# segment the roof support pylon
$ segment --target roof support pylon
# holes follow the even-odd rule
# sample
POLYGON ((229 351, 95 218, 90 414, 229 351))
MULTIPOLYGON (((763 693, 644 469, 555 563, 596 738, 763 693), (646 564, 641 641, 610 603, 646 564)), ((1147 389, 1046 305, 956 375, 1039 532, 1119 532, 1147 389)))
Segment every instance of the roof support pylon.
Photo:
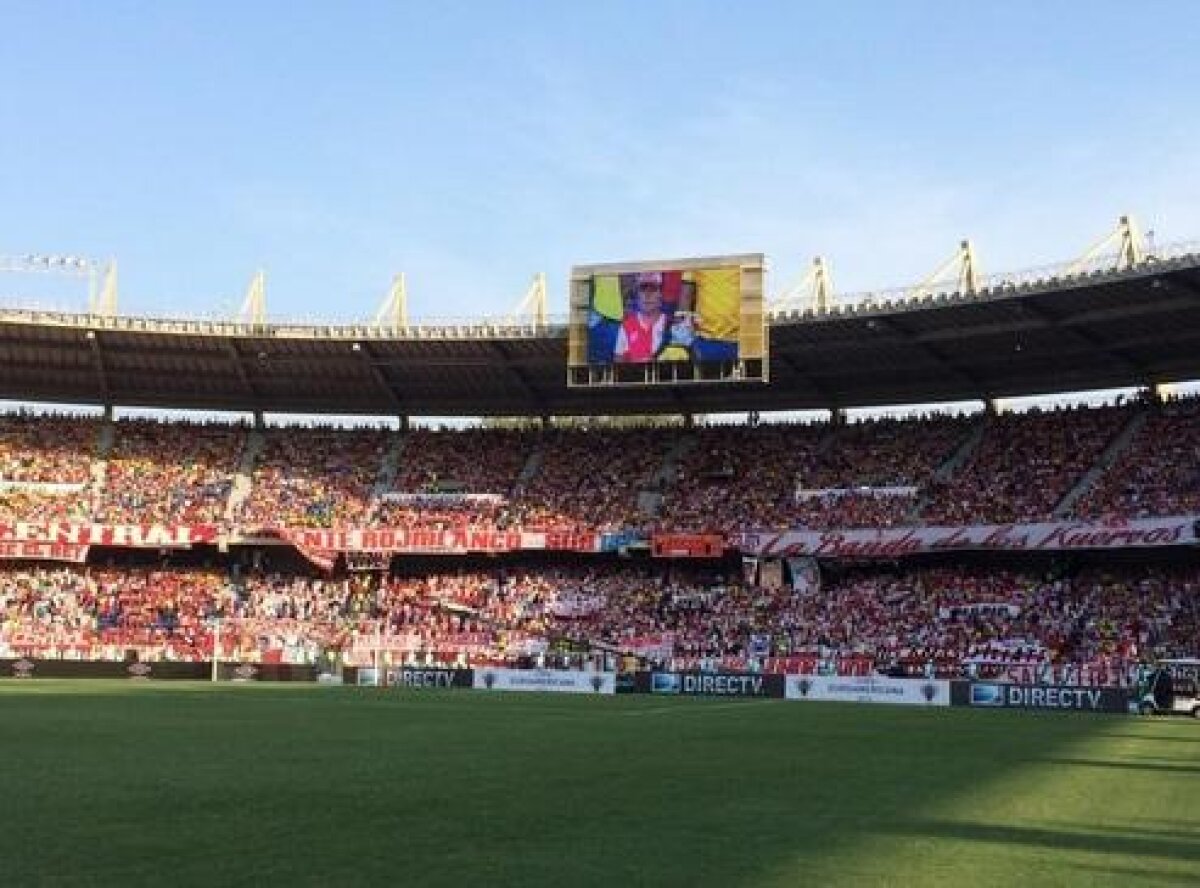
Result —
POLYGON ((822 257, 816 256, 804 274, 795 284, 772 301, 768 308, 772 312, 784 311, 797 308, 808 309, 818 314, 826 312, 833 306, 834 294, 830 271, 822 257))
POLYGON ((376 327, 386 329, 402 329, 408 326, 406 278, 403 272, 395 275, 387 294, 376 315, 374 323, 376 327))
POLYGON ((1117 270, 1126 270, 1140 264, 1146 256, 1146 244, 1139 227, 1131 215, 1124 215, 1119 218, 1115 229, 1093 244, 1065 271, 1064 276, 1070 276, 1082 272, 1098 257, 1106 255, 1111 251, 1115 251, 1115 266, 1117 270))
POLYGON ((538 272, 521 300, 506 319, 507 323, 515 325, 520 324, 523 317, 532 315, 534 326, 540 328, 547 324, 547 289, 545 273, 538 272))
POLYGON ((91 276, 90 284, 89 313, 104 317, 116 317, 118 301, 118 277, 117 264, 115 260, 110 260, 106 265, 97 287, 96 275, 91 276))
POLYGON ((262 326, 266 324, 265 272, 260 269, 253 277, 247 289, 243 304, 238 314, 238 321, 258 326, 262 326))
POLYGON ((958 250, 925 279, 910 290, 908 294, 910 298, 918 298, 932 294, 937 284, 949 282, 951 273, 955 282, 955 292, 966 294, 975 294, 980 276, 979 267, 972 242, 967 238, 960 242, 958 250))

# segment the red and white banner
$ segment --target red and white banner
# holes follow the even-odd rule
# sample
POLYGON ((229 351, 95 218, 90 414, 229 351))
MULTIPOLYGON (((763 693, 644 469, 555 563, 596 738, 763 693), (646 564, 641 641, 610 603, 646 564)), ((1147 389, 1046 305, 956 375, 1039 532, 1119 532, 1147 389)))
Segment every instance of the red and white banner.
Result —
POLYGON ((219 539, 216 525, 115 525, 66 522, 17 522, 0 522, 0 543, 35 543, 106 546, 129 548, 188 548, 193 545, 215 543, 219 539))
POLYGON ((657 558, 669 557, 721 558, 725 549, 725 537, 719 534, 660 533, 652 536, 652 555, 657 558))
POLYGON ((597 552, 600 547, 600 535, 591 532, 498 530, 485 528, 434 530, 383 527, 330 530, 293 528, 279 530, 281 537, 293 545, 309 560, 323 569, 331 570, 339 553, 376 552, 406 554, 462 554, 474 552, 497 553, 532 550, 553 550, 583 552, 597 552))
POLYGON ((10 541, 0 541, 0 560, 35 560, 83 563, 87 558, 89 546, 83 544, 36 541, 10 541))
POLYGON ((889 559, 923 553, 966 550, 1041 551, 1148 548, 1197 544, 1200 514, 1133 520, 1117 524, 1093 522, 1053 522, 999 525, 977 525, 817 531, 801 530, 741 534, 737 542, 742 552, 761 556, 809 556, 834 559, 889 559))
POLYGON ((456 554, 471 552, 499 553, 533 549, 545 549, 594 552, 599 550, 598 534, 591 533, 559 532, 528 532, 516 530, 476 529, 460 529, 434 530, 378 527, 338 530, 308 529, 286 529, 280 532, 286 540, 303 549, 337 552, 353 552, 372 551, 401 553, 456 554))

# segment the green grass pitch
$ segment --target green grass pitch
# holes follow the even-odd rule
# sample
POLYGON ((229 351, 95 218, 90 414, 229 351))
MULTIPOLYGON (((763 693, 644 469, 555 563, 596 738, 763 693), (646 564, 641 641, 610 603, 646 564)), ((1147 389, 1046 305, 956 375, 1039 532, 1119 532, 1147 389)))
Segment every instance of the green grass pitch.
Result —
POLYGON ((1200 722, 1070 714, 918 709, 787 702, 503 694, 316 687, 8 680, 0 683, 0 884, 7 886, 430 886, 869 886, 1200 885, 1200 722))

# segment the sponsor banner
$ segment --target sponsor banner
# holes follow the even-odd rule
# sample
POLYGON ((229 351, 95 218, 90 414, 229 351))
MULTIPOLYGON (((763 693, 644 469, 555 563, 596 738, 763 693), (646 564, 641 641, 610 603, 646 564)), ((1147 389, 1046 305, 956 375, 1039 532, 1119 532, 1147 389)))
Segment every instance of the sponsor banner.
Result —
POLYGON ((0 480, 0 492, 21 491, 45 495, 61 495, 78 493, 84 490, 85 483, 33 482, 6 480, 0 480))
POLYGON ((217 543, 219 531, 215 525, 115 525, 66 522, 18 522, 0 522, 0 543, 46 543, 134 548, 188 548, 193 545, 217 543))
POLYGON ((1014 603, 975 603, 971 604, 958 604, 950 606, 943 606, 938 608, 938 616, 942 619, 957 618, 965 616, 995 616, 1015 618, 1020 615, 1021 607, 1014 603))
POLYGON ((889 486, 838 487, 809 489, 805 488, 796 489, 795 498, 798 502, 809 499, 829 499, 850 496, 903 497, 916 497, 919 488, 913 486, 893 485, 889 486))
MULTIPOLYGON (((15 660, 0 660, 0 676, 52 678, 94 678, 101 679, 124 678, 140 680, 208 680, 211 675, 211 664, 206 662, 93 660, 47 659, 22 658, 15 660)), ((315 666, 299 664, 257 664, 223 663, 219 665, 222 680, 295 681, 311 682, 317 679, 315 666)))
POLYGON ((668 534, 654 534, 651 542, 652 556, 658 558, 664 557, 719 558, 723 556, 725 548, 725 537, 719 534, 691 534, 672 533, 668 534))
POLYGON ((784 693, 784 677, 780 675, 762 674, 684 672, 656 672, 650 675, 650 692, 654 694, 692 696, 745 697, 764 697, 781 698, 784 693))
POLYGON ((979 708, 1001 708, 1035 710, 1063 710, 1116 713, 1128 712, 1129 692, 1122 688, 1077 686, 1014 684, 999 682, 953 682, 951 699, 952 705, 979 708))
POLYGON ((600 535, 599 550, 603 552, 617 552, 630 548, 644 547, 648 542, 644 534, 640 531, 628 530, 606 532, 600 535))
POLYGON ((499 668, 473 669, 472 686, 476 689, 488 690, 596 694, 615 694, 615 673, 536 669, 526 670, 499 668))
POLYGON ((1052 551, 1098 549, 1132 549, 1196 544, 1200 515, 1187 515, 1133 520, 1117 524, 1093 522, 1054 522, 1000 525, 975 525, 820 531, 801 530, 741 534, 737 543, 743 553, 761 556, 810 556, 823 558, 870 559, 891 559, 912 554, 966 550, 1027 551, 1052 551))
POLYGON ((951 682, 943 680, 908 679, 873 676, 857 677, 788 675, 785 682, 785 698, 791 700, 803 700, 872 703, 945 707, 951 705, 951 682))
POLYGON ((499 494, 490 493, 430 492, 387 492, 379 498, 385 502, 430 507, 458 505, 498 505, 505 502, 505 497, 499 494))
POLYGON ((424 689, 455 688, 471 688, 473 684, 473 670, 441 667, 393 667, 386 670, 385 683, 389 686, 424 689))
POLYGON ((41 541, 0 541, 0 560, 43 560, 82 563, 86 561, 90 547, 86 544, 60 543, 41 541))

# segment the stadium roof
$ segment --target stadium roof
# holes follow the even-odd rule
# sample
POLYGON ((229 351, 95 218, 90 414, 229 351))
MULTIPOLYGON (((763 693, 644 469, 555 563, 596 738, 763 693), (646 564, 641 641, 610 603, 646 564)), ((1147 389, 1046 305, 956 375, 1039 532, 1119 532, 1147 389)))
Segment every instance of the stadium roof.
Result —
POLYGON ((828 310, 777 314, 770 319, 770 381, 655 388, 569 389, 566 384, 566 327, 560 324, 538 327, 489 323, 385 330, 370 325, 326 327, 109 317, 17 310, 0 310, 0 398, 80 404, 306 413, 434 416, 557 415, 757 411, 841 408, 994 398, 1200 379, 1200 251, 1167 260, 1148 260, 1122 272, 1111 270, 998 284, 971 293, 869 300, 828 310))

